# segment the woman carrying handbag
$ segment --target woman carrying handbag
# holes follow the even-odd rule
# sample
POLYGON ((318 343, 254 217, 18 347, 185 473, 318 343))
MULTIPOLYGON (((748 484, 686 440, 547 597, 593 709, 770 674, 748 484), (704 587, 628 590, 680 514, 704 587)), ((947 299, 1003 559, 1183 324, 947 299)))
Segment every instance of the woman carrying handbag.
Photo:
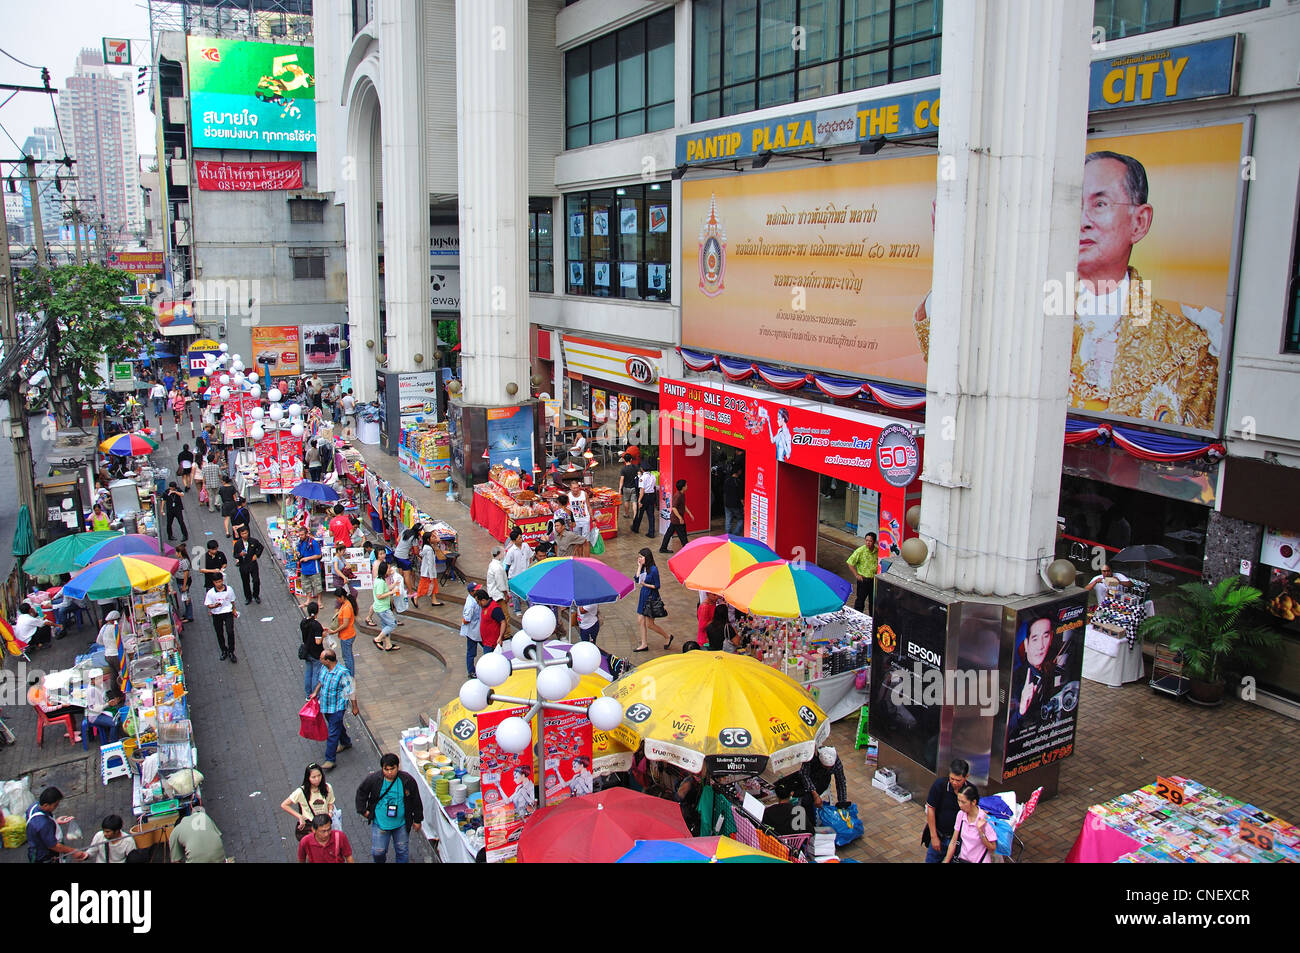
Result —
POLYGON ((667 611, 660 593, 660 577, 652 552, 647 548, 642 548, 638 555, 638 566, 636 578, 641 585, 637 610, 638 629, 640 637, 640 644, 633 652, 644 652, 649 650, 648 641, 648 631, 652 630, 666 638, 665 650, 671 647, 675 636, 661 628, 655 620, 666 617, 667 611))
POLYGON ((943 863, 991 863, 997 847, 996 830, 984 811, 979 808, 979 792, 975 785, 967 783, 957 792, 959 810, 953 836, 943 863))
MULTIPOLYGON (((294 844, 311 832, 311 823, 314 816, 321 814, 335 816, 335 797, 333 789, 324 779, 324 771, 319 764, 314 763, 307 765, 301 787, 295 788, 279 807, 294 818, 296 823, 294 835, 294 844)), ((341 818, 336 818, 335 824, 339 822, 341 818)))

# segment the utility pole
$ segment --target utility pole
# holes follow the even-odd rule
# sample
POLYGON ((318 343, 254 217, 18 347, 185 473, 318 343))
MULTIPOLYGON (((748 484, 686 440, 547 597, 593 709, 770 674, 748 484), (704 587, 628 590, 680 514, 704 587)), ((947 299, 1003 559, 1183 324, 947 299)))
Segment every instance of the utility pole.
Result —
POLYGON ((39 201, 38 181, 36 174, 36 160, 31 156, 25 157, 27 183, 32 211, 33 233, 33 239, 37 253, 37 262, 39 268, 48 266, 48 261, 39 201))
MULTIPOLYGON (((9 380, 0 383, 9 407, 8 428, 14 451, 15 472, 20 504, 27 505, 34 531, 39 524, 35 502, 33 465, 30 437, 28 432, 24 398, 17 385, 19 378, 16 371, 9 380)), ((19 346, 19 336, 15 311, 15 290, 13 285, 6 215, 0 201, 0 235, 4 236, 0 244, 0 322, 6 356, 14 354, 19 346)), ((33 201, 34 221, 39 235, 40 223, 38 206, 33 201)), ((43 254, 44 244, 42 235, 40 248, 43 254)))

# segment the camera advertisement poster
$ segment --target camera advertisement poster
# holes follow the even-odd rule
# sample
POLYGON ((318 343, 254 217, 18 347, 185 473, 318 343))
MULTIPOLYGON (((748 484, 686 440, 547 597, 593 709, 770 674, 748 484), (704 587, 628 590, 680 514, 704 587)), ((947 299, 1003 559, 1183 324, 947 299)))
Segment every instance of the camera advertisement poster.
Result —
POLYGON ((1018 612, 1016 616, 1016 641, 1013 659, 1003 774, 1004 781, 1046 764, 1058 761, 1072 754, 1076 728, 1084 646, 1086 594, 1079 594, 1051 603, 1018 612))

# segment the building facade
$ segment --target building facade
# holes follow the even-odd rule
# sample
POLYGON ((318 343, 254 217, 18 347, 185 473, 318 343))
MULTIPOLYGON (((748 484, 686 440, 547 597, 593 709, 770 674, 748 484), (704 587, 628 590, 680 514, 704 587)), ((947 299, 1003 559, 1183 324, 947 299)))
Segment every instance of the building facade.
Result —
POLYGON ((87 218, 103 228, 112 247, 134 244, 136 237, 143 232, 144 214, 139 182, 134 109, 134 90, 131 77, 104 65, 101 51, 84 48, 78 56, 74 74, 66 79, 60 98, 58 109, 69 151, 76 161, 75 193, 87 218))
MULTIPOLYGON (((661 380, 747 389, 834 417, 826 431, 856 418, 865 433, 889 417, 922 441, 944 436, 924 432, 936 186, 955 166, 937 153, 943 5, 937 1, 751 0, 528 2, 528 169, 528 352, 540 391, 561 399, 574 424, 623 423, 639 410, 663 409, 661 380)), ((1076 319, 1060 486, 1058 552, 1088 573, 1132 543, 1162 544, 1174 554, 1144 568, 1158 589, 1242 571, 1279 607, 1300 594, 1300 566, 1278 565, 1299 551, 1300 428, 1290 410, 1300 396, 1300 328, 1296 289, 1300 94, 1293 71, 1300 56, 1300 9, 1277 0, 1187 4, 1097 1, 1093 23, 1079 267, 1041 290, 1046 314, 1066 309, 1076 319)), ((453 43, 457 5, 449 0, 317 4, 321 188, 344 205, 349 228, 349 319, 360 365, 378 355, 411 371, 432 352, 434 321, 456 318, 415 263, 457 221, 456 82, 466 52, 453 43), (393 288, 394 241, 409 260, 403 288, 393 288), (392 207, 431 212, 393 223, 392 207), (388 319, 394 301, 406 302, 400 323, 388 319), (422 79, 395 91, 397 76, 422 79)), ((866 481, 828 465, 815 477, 786 478, 819 501, 782 544, 825 548, 875 530, 896 546, 911 532, 866 481)), ((1300 690, 1300 632, 1283 607, 1268 620, 1291 635, 1273 687, 1300 690)), ((929 472, 906 491, 908 500, 926 484, 958 477, 929 472)), ((724 445, 710 455, 714 473, 736 454, 724 445)), ((1008 254, 1025 236, 1007 234, 1008 254)))

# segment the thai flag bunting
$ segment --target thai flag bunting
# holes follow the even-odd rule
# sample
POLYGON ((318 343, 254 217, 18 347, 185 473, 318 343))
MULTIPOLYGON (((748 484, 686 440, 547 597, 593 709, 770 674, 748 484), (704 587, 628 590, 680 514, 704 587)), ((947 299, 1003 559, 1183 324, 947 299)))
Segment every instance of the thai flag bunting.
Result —
POLYGON ((1103 425, 1071 417, 1067 417, 1064 441, 1066 445, 1076 445, 1095 440, 1100 444, 1104 444, 1110 435, 1109 428, 1103 425))
POLYGON ((808 381, 810 375, 805 372, 790 371, 761 365, 756 365, 757 372, 762 380, 771 386, 783 390, 789 390, 803 387, 808 381))
POLYGON ((1205 455, 1224 455, 1226 451, 1221 444, 1162 434, 1151 433, 1127 428, 1113 427, 1112 438, 1115 444, 1137 458, 1157 462, 1168 462, 1191 459, 1205 455))
POLYGON ((754 365, 750 362, 726 358, 719 356, 717 362, 721 371, 729 380, 738 381, 745 380, 754 375, 754 365))
POLYGON ((713 369, 718 364, 715 356, 689 350, 682 348, 677 348, 686 367, 693 372, 702 372, 713 369))
POLYGON ((898 386, 868 383, 864 384, 875 400, 883 405, 892 409, 905 410, 918 409, 924 407, 926 400, 925 392, 898 386))
POLYGON ((835 377, 827 375, 813 375, 813 383, 820 391, 830 397, 837 399, 847 399, 858 396, 865 390, 865 384, 860 381, 835 377))

